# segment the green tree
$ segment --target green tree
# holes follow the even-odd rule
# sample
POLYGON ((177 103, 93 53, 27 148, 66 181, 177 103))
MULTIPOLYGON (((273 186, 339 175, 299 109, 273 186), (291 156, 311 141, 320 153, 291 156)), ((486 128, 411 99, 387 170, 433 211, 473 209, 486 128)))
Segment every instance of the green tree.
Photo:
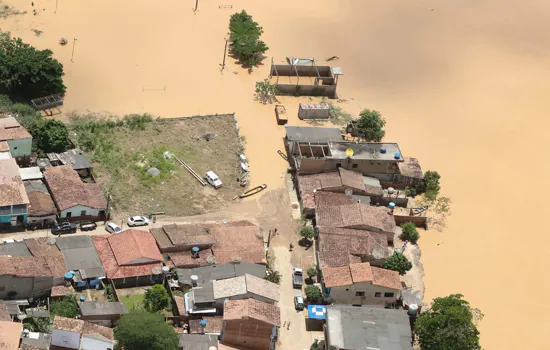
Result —
POLYGON ((303 238, 310 241, 314 238, 315 234, 314 228, 311 226, 308 225, 304 226, 300 229, 300 233, 303 238))
POLYGON ((415 185, 416 191, 419 194, 424 194, 425 199, 429 201, 434 201, 438 197, 440 189, 440 180, 441 176, 439 175, 437 171, 427 171, 424 175, 423 179, 415 185))
POLYGON ((25 43, 19 38, 11 38, 8 33, 0 33, 0 92, 12 96, 17 96, 26 99, 31 99, 45 96, 53 94, 65 93, 66 88, 63 82, 63 68, 62 64, 52 57, 52 50, 39 50, 25 43))
POLYGON ((318 339, 315 339, 311 346, 310 345, 310 350, 321 350, 321 349, 318 339))
POLYGON ((318 302, 321 298, 322 294, 320 288, 316 285, 311 285, 306 286, 305 291, 305 292, 307 299, 313 302, 318 302))
POLYGON ((318 272, 316 267, 312 266, 313 267, 308 268, 306 272, 310 279, 312 279, 317 276, 318 272))
POLYGON ((144 305, 145 309, 151 312, 157 312, 170 307, 171 303, 170 297, 164 286, 161 284, 156 284, 151 288, 146 291, 144 298, 144 305))
POLYGON ((464 296, 460 294, 454 294, 446 297, 438 298, 434 299, 431 307, 419 315, 414 325, 414 330, 420 346, 422 350, 476 350, 481 349, 479 342, 479 332, 476 325, 483 317, 480 311, 471 307, 469 303, 461 298, 464 296))
POLYGON ((360 114, 360 118, 357 120, 357 124, 358 132, 361 132, 367 140, 374 142, 381 142, 385 135, 385 131, 384 129, 386 122, 379 112, 375 110, 364 109, 360 114))
POLYGON ((396 252, 392 256, 387 259, 383 266, 384 270, 385 269, 396 271, 401 275, 403 275, 412 268, 412 264, 402 253, 396 252))
POLYGON ((402 225, 402 232, 399 238, 404 241, 409 241, 414 244, 416 244, 419 238, 419 234, 418 232, 415 224, 410 222, 402 225))
POLYGON ((42 153, 56 152, 57 153, 66 151, 68 144, 68 130, 66 125, 61 121, 49 119, 39 119, 30 125, 28 130, 33 138, 33 150, 42 153))
POLYGON ((25 329, 27 329, 32 332, 49 333, 50 333, 51 329, 51 322, 50 318, 46 317, 31 317, 23 320, 23 325, 25 329))
POLYGON ((257 64, 263 57, 263 55, 268 49, 267 45, 259 39, 263 33, 263 29, 257 22, 253 21, 251 16, 244 10, 239 13, 236 13, 231 16, 229 25, 231 46, 232 53, 242 62, 249 65, 251 67, 257 64))
POLYGON ((268 281, 273 283, 280 284, 282 277, 279 271, 267 271, 265 276, 264 279, 268 281))
POLYGON ((50 314, 54 316, 56 315, 69 318, 74 318, 79 315, 79 310, 77 300, 75 294, 70 294, 61 299, 52 301, 50 305, 50 314))
POLYGON ((179 341, 178 337, 174 330, 170 325, 166 323, 162 315, 149 313, 145 311, 131 311, 127 314, 123 315, 117 323, 113 333, 118 343, 116 348, 120 349, 122 348, 136 350, 177 350, 179 341))

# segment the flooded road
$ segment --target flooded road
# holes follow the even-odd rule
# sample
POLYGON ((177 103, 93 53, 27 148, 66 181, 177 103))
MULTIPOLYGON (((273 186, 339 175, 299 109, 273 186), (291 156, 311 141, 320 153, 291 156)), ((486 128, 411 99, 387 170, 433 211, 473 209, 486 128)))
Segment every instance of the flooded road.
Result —
MULTIPOLYGON (((283 173, 288 164, 275 152, 283 147, 284 127, 276 125, 273 106, 264 106, 253 100, 254 83, 268 76, 270 57, 279 63, 287 56, 314 57, 321 61, 336 54, 345 73, 339 83, 339 97, 348 101, 339 105, 355 115, 363 108, 379 109, 388 120, 386 141, 398 141, 405 156, 419 157, 424 170, 437 170, 442 176, 443 195, 452 197, 452 212, 445 230, 425 232, 420 241, 425 269, 426 299, 459 292, 486 315, 480 327, 484 349, 547 349, 550 345, 548 314, 550 307, 542 298, 550 286, 545 272, 550 250, 543 242, 547 234, 543 221, 539 226, 530 215, 550 216, 547 187, 543 181, 550 178, 550 166, 547 160, 550 100, 546 95, 550 89, 550 4, 542 1, 519 2, 511 0, 465 1, 378 1, 281 0, 270 3, 247 0, 233 0, 231 9, 218 2, 200 1, 198 13, 193 14, 194 1, 169 0, 158 3, 147 1, 59 1, 56 15, 54 0, 35 2, 35 8, 46 9, 33 16, 30 1, 10 0, 5 2, 29 13, 3 20, 0 26, 39 48, 50 48, 65 67, 68 90, 65 110, 123 113, 146 113, 166 117, 236 112, 252 170, 251 184, 267 183, 270 188, 283 187, 283 173), (244 8, 264 27, 269 58, 250 74, 229 59, 229 69, 220 72, 229 15, 244 8), (57 43, 62 36, 70 42, 64 48, 57 43), (71 63, 73 37, 77 38, 71 63), (44 31, 39 37, 31 29, 44 31)), ((296 124, 296 99, 282 98, 291 116, 290 124, 296 124)))

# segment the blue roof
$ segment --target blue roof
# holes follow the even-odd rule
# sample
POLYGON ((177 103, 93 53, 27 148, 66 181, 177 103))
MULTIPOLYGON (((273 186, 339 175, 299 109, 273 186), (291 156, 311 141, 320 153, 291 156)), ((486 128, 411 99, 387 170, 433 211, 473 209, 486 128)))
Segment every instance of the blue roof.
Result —
POLYGON ((325 305, 308 305, 308 318, 311 319, 316 319, 325 320, 326 318, 326 314, 327 310, 325 305))

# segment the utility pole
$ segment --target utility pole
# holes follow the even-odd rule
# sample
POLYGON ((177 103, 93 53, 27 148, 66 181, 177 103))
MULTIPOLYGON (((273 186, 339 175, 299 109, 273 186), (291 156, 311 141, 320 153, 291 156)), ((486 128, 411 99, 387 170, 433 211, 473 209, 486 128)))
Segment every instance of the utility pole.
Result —
POLYGON ((196 0, 196 3, 194 11, 195 13, 197 11, 198 5, 199 0, 196 0))
POLYGON ((74 38, 73 43, 73 47, 72 51, 71 62, 75 63, 74 62, 73 60, 74 56, 75 44, 77 40, 77 38, 74 38))
POLYGON ((223 71, 225 67, 226 56, 227 48, 229 40, 226 38, 225 37, 225 41, 224 52, 222 66, 221 70, 223 71))
POLYGON ((54 13, 55 15, 57 10, 58 4, 58 0, 56 0, 55 11, 54 9, 54 13))

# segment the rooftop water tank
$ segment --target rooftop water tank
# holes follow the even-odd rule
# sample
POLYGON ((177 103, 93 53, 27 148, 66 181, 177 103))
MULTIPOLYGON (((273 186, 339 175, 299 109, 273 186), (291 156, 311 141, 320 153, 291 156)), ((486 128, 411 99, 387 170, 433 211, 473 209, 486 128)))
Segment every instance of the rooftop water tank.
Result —
POLYGON ((394 159, 398 160, 401 159, 401 154, 399 152, 395 152, 397 153, 394 153, 394 159))
POLYGON ((202 327, 206 327, 207 323, 207 321, 205 320, 201 320, 200 322, 200 326, 202 327))
POLYGON ((84 302, 86 300, 85 296, 80 296, 80 298, 79 298, 81 302, 84 302))
POLYGON ((193 247, 192 250, 192 254, 193 258, 199 258, 199 248, 197 247, 193 247))
POLYGON ((191 283, 193 287, 196 287, 198 282, 198 276, 196 275, 191 275, 190 277, 191 283))
POLYGON ((388 194, 393 194, 394 192, 394 188, 390 187, 387 189, 388 194))
POLYGON ((385 147, 381 147, 379 151, 380 151, 381 154, 386 154, 387 151, 385 147))
POLYGON ((391 209, 394 209, 395 207, 395 203, 394 202, 390 202, 388 207, 391 209))
POLYGON ((162 268, 162 272, 163 274, 167 274, 169 272, 170 268, 167 266, 163 266, 162 268))

